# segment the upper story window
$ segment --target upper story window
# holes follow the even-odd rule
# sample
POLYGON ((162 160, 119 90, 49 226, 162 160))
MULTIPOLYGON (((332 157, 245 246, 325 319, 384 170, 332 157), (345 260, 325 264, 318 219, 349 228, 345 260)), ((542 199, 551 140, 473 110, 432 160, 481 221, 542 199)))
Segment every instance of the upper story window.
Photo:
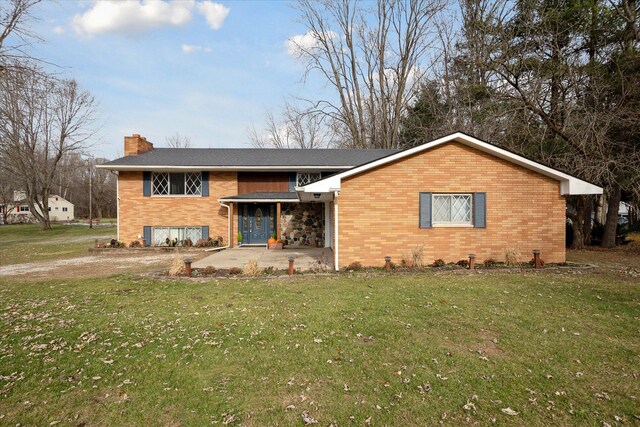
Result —
POLYGON ((152 175, 152 195, 197 195, 202 195, 202 177, 200 172, 190 173, 192 172, 182 173, 158 173, 154 172, 152 175))
POLYGON ((297 187, 301 187, 309 184, 319 180, 321 179, 321 173, 316 173, 298 172, 297 174, 296 181, 296 185, 297 187))
POLYGON ((471 225, 472 221, 472 198, 471 194, 433 194, 433 225, 458 225, 467 224, 471 225))

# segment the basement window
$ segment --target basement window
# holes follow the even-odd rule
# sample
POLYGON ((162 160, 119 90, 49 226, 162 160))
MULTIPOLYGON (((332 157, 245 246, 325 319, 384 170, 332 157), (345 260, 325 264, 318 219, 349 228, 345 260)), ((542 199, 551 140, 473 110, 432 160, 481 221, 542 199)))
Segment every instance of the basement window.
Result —
POLYGON ((200 172, 192 173, 152 173, 152 195, 189 195, 200 196, 202 193, 202 177, 200 172))

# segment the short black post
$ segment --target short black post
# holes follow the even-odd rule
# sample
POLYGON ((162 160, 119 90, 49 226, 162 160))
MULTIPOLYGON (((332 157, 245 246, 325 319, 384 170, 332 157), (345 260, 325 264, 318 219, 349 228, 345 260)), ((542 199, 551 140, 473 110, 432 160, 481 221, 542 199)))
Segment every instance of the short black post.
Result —
POLYGON ((192 260, 189 258, 184 258, 185 274, 186 276, 190 277, 192 274, 192 268, 191 263, 192 265, 192 260))
POLYGON ((289 264, 288 275, 291 276, 293 275, 294 269, 294 263, 295 257, 293 256, 289 256, 288 258, 289 264))
POLYGON ((389 256, 385 256, 385 270, 388 272, 390 272, 391 268, 391 257, 389 256))

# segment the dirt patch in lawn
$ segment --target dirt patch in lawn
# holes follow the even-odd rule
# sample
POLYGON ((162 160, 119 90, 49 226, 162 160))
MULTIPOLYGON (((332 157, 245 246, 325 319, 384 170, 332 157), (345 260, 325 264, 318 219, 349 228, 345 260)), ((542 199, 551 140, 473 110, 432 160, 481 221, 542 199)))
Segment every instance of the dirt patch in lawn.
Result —
MULTIPOLYGON (((144 273, 166 267, 177 257, 182 258, 187 255, 187 252, 175 253, 148 253, 114 251, 113 253, 105 253, 98 255, 89 255, 60 260, 34 262, 4 266, 0 267, 0 277, 20 276, 30 278, 48 278, 87 277, 106 276, 121 273, 144 273)), ((205 254, 200 251, 188 253, 189 258, 197 259, 205 254)))

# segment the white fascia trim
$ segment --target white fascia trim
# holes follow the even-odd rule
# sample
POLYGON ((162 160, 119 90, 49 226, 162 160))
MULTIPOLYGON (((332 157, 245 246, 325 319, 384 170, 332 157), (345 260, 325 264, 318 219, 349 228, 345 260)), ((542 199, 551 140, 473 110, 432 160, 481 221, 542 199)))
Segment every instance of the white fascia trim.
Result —
POLYGON ((277 202, 284 203, 297 203, 301 201, 298 199, 218 199, 218 202, 223 203, 273 203, 277 202))
POLYGON ((561 182, 561 195, 590 194, 602 194, 604 190, 600 187, 518 155, 460 132, 452 134, 421 145, 345 171, 300 188, 301 192, 324 192, 340 190, 342 179, 404 158, 438 146, 446 143, 455 141, 524 167, 561 182))
POLYGON ((344 170, 348 170, 353 168, 353 166, 297 166, 293 165, 287 166, 186 166, 164 165, 156 165, 152 166, 146 165, 97 165, 96 168, 118 171, 159 171, 163 172, 172 171, 180 171, 184 172, 195 171, 281 171, 289 172, 302 171, 321 171, 344 170))

